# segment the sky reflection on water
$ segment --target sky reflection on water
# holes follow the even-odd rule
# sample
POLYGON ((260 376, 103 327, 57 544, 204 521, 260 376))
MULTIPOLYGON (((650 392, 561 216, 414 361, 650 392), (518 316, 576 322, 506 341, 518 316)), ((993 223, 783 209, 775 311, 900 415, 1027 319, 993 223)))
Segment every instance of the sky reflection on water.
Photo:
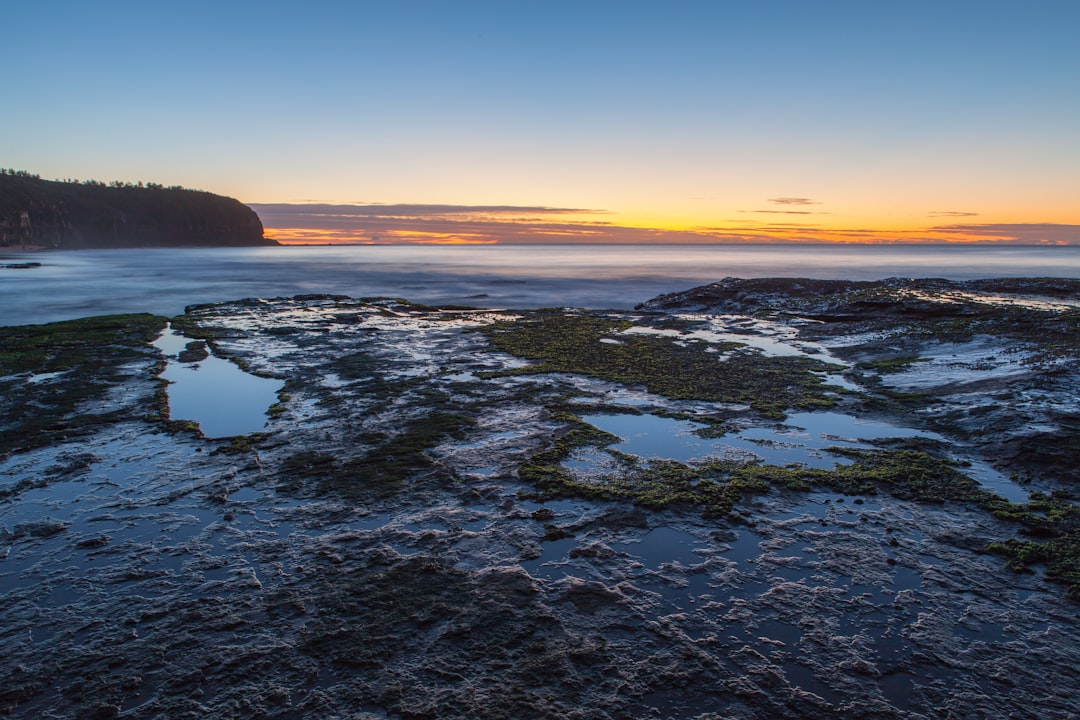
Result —
POLYGON ((684 462, 724 456, 731 450, 759 456, 767 463, 781 465, 800 463, 810 467, 826 469, 852 462, 844 457, 822 454, 825 449, 833 446, 861 448, 873 447, 858 441, 883 438, 920 436, 938 438, 935 434, 881 423, 834 412, 794 413, 784 421, 784 427, 777 429, 758 427, 750 428, 715 439, 700 437, 693 432, 707 426, 700 423, 647 414, 639 415, 620 414, 583 416, 584 421, 624 439, 611 447, 616 450, 646 458, 665 458, 684 462))
POLYGON ((154 344, 167 356, 168 366, 161 376, 169 382, 167 389, 171 420, 195 420, 208 438, 221 438, 257 432, 265 426, 267 419, 267 410, 276 400, 281 381, 256 376, 245 372, 230 361, 211 355, 195 363, 180 363, 175 356, 190 342, 170 328, 154 344))

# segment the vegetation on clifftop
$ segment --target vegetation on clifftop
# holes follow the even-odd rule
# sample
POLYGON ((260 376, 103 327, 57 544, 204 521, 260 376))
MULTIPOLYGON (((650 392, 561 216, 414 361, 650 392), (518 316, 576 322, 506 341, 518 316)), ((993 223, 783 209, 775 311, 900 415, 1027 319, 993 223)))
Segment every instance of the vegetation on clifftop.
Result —
POLYGON ((119 247, 212 246, 247 246, 276 245, 275 241, 264 238, 262 224, 255 212, 235 199, 204 192, 156 184, 86 181, 49 181, 21 171, 0 172, 0 246, 32 246, 60 249, 119 247))

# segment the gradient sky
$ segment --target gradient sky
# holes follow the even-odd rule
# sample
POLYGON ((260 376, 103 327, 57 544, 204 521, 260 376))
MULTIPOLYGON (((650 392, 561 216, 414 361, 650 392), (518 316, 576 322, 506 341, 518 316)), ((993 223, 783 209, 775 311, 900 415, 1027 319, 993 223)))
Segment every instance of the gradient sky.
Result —
POLYGON ((1080 1, 775 0, 691 2, 417 2, 172 2, 60 2, 37 0, 6 5, 0 47, 0 164, 58 178, 145 180, 194 187, 236 197, 259 210, 272 236, 288 239, 377 241, 490 241, 945 240, 1080 243, 1080 1))

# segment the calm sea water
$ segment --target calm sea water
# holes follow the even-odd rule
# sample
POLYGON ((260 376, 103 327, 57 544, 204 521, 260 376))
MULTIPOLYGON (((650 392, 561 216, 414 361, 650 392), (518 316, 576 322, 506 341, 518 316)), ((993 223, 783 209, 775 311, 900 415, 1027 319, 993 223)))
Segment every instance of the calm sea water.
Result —
POLYGON ((0 325, 36 323, 116 312, 181 313, 186 305, 254 297, 276 297, 310 293, 402 297, 424 303, 448 303, 490 307, 573 306, 626 309, 659 294, 686 289, 727 277, 811 277, 831 279, 880 279, 888 277, 942 277, 956 279, 1014 276, 1080 277, 1080 247, 708 245, 606 246, 340 246, 256 248, 104 250, 0 254, 0 262, 37 261, 44 267, 26 270, 0 269, 0 325))

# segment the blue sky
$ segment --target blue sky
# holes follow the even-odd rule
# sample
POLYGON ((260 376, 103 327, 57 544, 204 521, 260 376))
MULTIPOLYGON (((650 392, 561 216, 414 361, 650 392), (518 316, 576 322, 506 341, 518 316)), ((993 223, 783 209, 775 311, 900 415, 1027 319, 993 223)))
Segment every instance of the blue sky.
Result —
POLYGON ((950 212, 985 225, 1078 224, 1080 201, 1080 3, 1074 2, 586 2, 186 2, 39 2, 5 7, 0 77, 6 100, 0 118, 0 164, 55 177, 145 180, 203 188, 254 203, 399 203, 565 207, 606 211, 585 221, 674 230, 760 226, 775 197, 812 199, 816 216, 798 218, 807 229, 909 231, 932 227, 950 212))

